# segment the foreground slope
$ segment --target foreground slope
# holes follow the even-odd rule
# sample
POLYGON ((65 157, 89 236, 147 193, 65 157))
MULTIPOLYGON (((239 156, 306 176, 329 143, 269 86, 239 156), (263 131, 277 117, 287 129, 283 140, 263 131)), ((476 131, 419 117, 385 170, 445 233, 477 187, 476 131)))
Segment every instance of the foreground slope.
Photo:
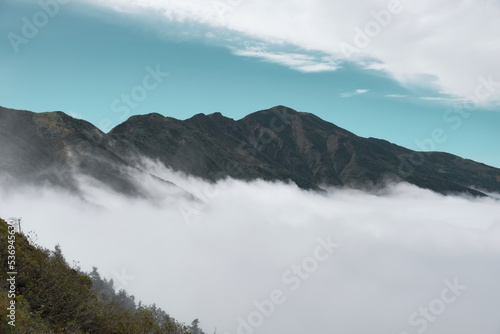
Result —
POLYGON ((500 192, 500 170, 489 166, 446 153, 432 152, 416 152, 379 139, 360 137, 308 113, 298 112, 283 105, 251 114, 239 120, 234 120, 217 113, 209 115, 199 114, 183 121, 156 114, 134 116, 105 134, 86 121, 74 119, 61 112, 37 114, 0 108, 0 153, 4 158, 0 164, 0 171, 16 179, 61 182, 60 175, 76 165, 78 170, 106 183, 122 192, 134 192, 134 184, 123 171, 124 166, 140 167, 140 157, 144 156, 162 162, 173 169, 214 181, 226 177, 247 180, 261 179, 286 181, 291 180, 304 189, 319 189, 324 186, 368 187, 390 181, 404 181, 442 193, 460 193, 481 194, 477 189, 487 192, 500 192))
POLYGON ((154 306, 136 306, 132 298, 123 291, 116 293, 108 281, 100 279, 95 269, 90 275, 82 273, 68 265, 58 248, 53 252, 31 245, 26 237, 21 233, 9 234, 8 224, 0 218, 0 257, 1 261, 0 284, 0 333, 33 334, 69 333, 76 334, 152 333, 163 334, 190 334, 187 327, 178 323, 164 312, 154 306), (15 263, 7 263, 9 254, 14 257, 15 263), (13 270, 17 273, 11 281, 12 275, 7 273, 13 270), (8 244, 14 246, 9 249, 8 244), (8 310, 8 306, 14 311, 8 310))

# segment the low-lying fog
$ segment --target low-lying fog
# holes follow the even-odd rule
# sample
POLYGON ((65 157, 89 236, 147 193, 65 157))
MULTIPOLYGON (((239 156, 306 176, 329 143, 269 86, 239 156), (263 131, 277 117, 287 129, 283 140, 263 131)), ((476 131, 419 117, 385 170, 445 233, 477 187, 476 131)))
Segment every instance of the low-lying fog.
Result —
POLYGON ((40 245, 52 249, 59 243, 68 262, 79 261, 82 269, 88 272, 95 265, 104 277, 113 278, 118 288, 123 288, 147 304, 155 303, 177 319, 188 324, 199 317, 201 327, 209 334, 217 327, 217 333, 306 334, 314 333, 369 334, 411 333, 496 334, 500 333, 500 201, 490 198, 478 199, 455 196, 444 196, 406 184, 393 185, 377 193, 332 189, 323 194, 304 191, 291 184, 226 180, 214 185, 150 164, 149 169, 195 194, 200 200, 195 202, 150 178, 137 177, 155 200, 131 199, 102 188, 81 176, 85 199, 58 190, 22 188, 0 191, 0 218, 22 217, 23 232, 35 231, 40 245))

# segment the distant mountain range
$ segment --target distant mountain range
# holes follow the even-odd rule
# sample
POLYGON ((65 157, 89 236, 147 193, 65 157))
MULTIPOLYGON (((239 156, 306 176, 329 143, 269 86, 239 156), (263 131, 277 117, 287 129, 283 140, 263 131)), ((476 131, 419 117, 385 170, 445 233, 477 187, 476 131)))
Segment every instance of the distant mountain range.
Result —
POLYGON ((94 178, 124 194, 141 194, 140 190, 127 171, 133 170, 139 173, 148 173, 140 166, 141 156, 160 161, 175 170, 213 181, 228 177, 244 180, 256 179, 290 181, 305 189, 319 190, 328 186, 345 186, 359 188, 373 187, 394 181, 403 181, 441 193, 466 193, 481 196, 486 192, 500 192, 500 169, 445 153, 435 152, 416 152, 380 139, 360 137, 308 113, 301 112, 282 106, 253 113, 239 120, 234 120, 217 113, 208 115, 198 114, 189 119, 182 121, 155 113, 132 117, 105 134, 89 122, 73 118, 60 111, 41 113, 0 108, 0 172, 3 182, 13 183, 53 184, 77 191, 74 171, 94 178))

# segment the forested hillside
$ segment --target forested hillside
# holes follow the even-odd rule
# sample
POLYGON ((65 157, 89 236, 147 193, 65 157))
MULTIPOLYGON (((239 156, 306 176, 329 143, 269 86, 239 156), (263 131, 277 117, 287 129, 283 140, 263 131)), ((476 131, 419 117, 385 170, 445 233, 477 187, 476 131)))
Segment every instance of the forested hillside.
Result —
POLYGON ((68 264, 58 246, 52 251, 31 244, 28 238, 20 233, 15 233, 4 220, 0 219, 0 256, 1 260, 0 285, 0 333, 33 334, 65 333, 80 334, 87 333, 94 334, 158 334, 162 333, 175 334, 190 334, 192 329, 178 322, 156 306, 146 306, 135 303, 134 297, 129 295, 123 290, 116 292, 113 286, 113 281, 101 278, 96 268, 90 273, 86 274, 68 264))

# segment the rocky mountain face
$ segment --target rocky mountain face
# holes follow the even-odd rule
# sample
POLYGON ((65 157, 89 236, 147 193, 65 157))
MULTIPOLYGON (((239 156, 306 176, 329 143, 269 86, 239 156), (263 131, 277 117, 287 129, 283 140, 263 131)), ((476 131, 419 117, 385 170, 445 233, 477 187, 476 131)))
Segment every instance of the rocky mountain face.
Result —
POLYGON ((140 158, 145 157, 160 161, 173 169, 214 181, 226 177, 246 180, 263 179, 295 182, 301 188, 318 190, 326 186, 373 187, 389 181, 404 181, 442 193, 467 193, 479 195, 483 192, 500 192, 500 169, 495 168, 445 153, 433 152, 415 152, 380 139, 360 137, 308 113, 298 112, 281 105, 271 109, 256 112, 236 121, 217 113, 208 115, 200 114, 183 121, 156 114, 134 116, 105 134, 88 122, 75 119, 61 112, 36 113, 0 108, 0 169, 4 182, 48 183, 70 188, 75 187, 73 171, 92 177, 120 192, 130 194, 140 194, 139 187, 129 175, 130 170, 147 173, 141 169, 140 158))

